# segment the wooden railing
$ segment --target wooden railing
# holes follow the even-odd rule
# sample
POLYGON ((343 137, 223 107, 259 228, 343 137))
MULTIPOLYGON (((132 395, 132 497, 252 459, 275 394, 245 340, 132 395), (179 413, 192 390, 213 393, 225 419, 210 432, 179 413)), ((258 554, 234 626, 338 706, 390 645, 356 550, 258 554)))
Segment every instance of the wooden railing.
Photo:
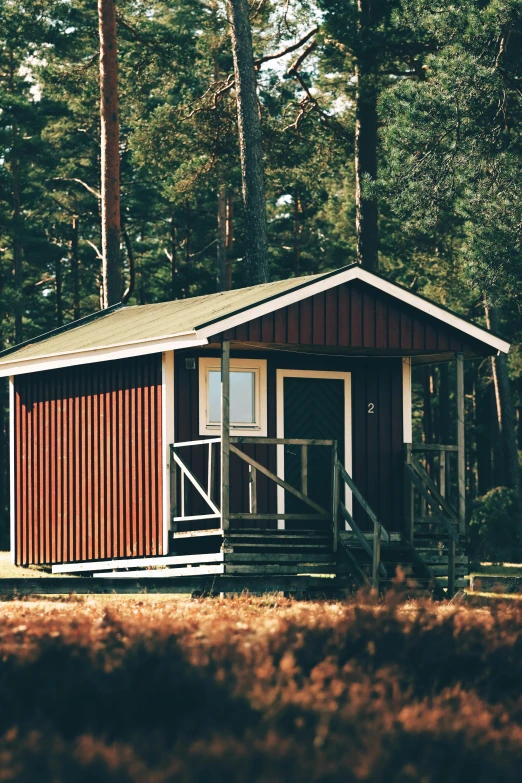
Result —
MULTIPOLYGON (((258 520, 287 520, 307 522, 325 521, 331 527, 333 552, 337 551, 341 539, 339 525, 340 518, 347 522, 362 547, 370 557, 372 564, 372 584, 378 590, 380 578, 387 578, 387 571, 381 560, 381 540, 388 544, 390 536, 338 458, 337 441, 324 439, 302 439, 255 437, 230 437, 230 452, 247 464, 249 471, 249 511, 229 513, 229 520, 253 521, 258 520), (240 449, 241 445, 293 446, 301 448, 300 489, 290 484, 257 460, 240 449), (332 501, 329 509, 323 507, 309 496, 309 449, 316 447, 330 448, 331 458, 332 501), (296 498, 312 510, 308 513, 269 512, 259 509, 257 486, 257 479, 259 473, 296 498), (341 489, 344 484, 373 524, 373 535, 369 538, 362 532, 341 496, 341 489)), ((223 528, 221 511, 222 499, 219 505, 214 495, 217 485, 215 474, 217 444, 221 444, 221 438, 173 443, 171 449, 173 470, 171 490, 174 511, 173 522, 192 522, 219 519, 219 526, 223 528), (182 449, 196 446, 207 449, 206 481, 200 481, 179 454, 182 449), (187 507, 186 492, 188 484, 192 485, 201 499, 207 504, 210 513, 193 515, 187 507), (180 482, 176 481, 179 468, 180 482)), ((231 490, 228 486, 219 488, 221 493, 231 490)))
MULTIPOLYGON (((300 439, 257 437, 244 437, 230 437, 230 451, 246 463, 249 467, 250 507, 248 512, 230 514, 229 519, 252 520, 284 520, 309 521, 332 520, 333 508, 329 510, 324 508, 308 496, 308 448, 320 446, 332 448, 332 473, 336 474, 334 468, 337 457, 337 441, 320 439, 300 439), (238 446, 243 444, 285 446, 296 446, 301 447, 301 486, 300 490, 290 484, 249 455, 242 451, 238 446), (290 513, 278 512, 274 513, 258 512, 257 495, 257 476, 258 472, 311 508, 316 513, 290 513)), ((334 539, 336 542, 336 535, 334 531, 334 539)), ((333 492, 335 498, 335 486, 333 492)))
POLYGON ((212 519, 221 519, 221 513, 213 498, 214 468, 215 463, 214 446, 222 441, 219 437, 212 439, 181 442, 170 444, 171 458, 171 503, 174 510, 172 521, 175 525, 179 522, 187 522, 202 521, 212 519), (208 449, 207 466, 207 480, 205 489, 179 454, 177 450, 194 446, 203 446, 208 449), (211 513, 205 514, 186 514, 186 491, 187 481, 192 485, 208 506, 211 513), (176 465, 180 470, 181 479, 178 485, 176 465))
POLYGON ((407 535, 411 544, 414 545, 415 515, 415 490, 419 494, 421 511, 420 520, 424 522, 433 521, 441 526, 448 540, 448 592, 451 596, 455 591, 455 562, 456 546, 459 542, 459 514, 457 510, 449 501, 446 496, 449 483, 447 453, 458 452, 458 446, 438 444, 405 444, 405 506, 406 518, 405 523, 407 535), (434 452, 438 454, 438 487, 434 479, 436 471, 434 465, 431 466, 433 475, 430 475, 417 459, 416 454, 421 453, 429 454, 434 452), (427 510, 424 514, 422 509, 427 510))
MULTIPOLYGON (((337 522, 338 504, 332 502, 332 508, 325 509, 308 495, 309 481, 308 464, 309 448, 321 446, 331 448, 332 482, 332 497, 336 499, 337 463, 337 441, 320 439, 299 439, 256 437, 230 437, 230 452, 246 463, 249 469, 249 511, 229 513, 228 520, 263 520, 326 521, 333 524, 333 540, 335 549, 338 537, 337 522), (293 486, 239 448, 242 444, 249 445, 297 446, 301 448, 300 490, 293 486), (291 494, 313 511, 309 513, 292 513, 260 511, 258 505, 257 480, 258 472, 287 492, 291 494)), ((223 501, 223 496, 218 502, 213 496, 213 490, 216 484, 214 475, 216 463, 214 444, 221 444, 221 438, 181 442, 170 445, 172 460, 171 493, 173 512, 172 523, 204 521, 211 519, 219 519, 222 528, 221 508, 223 501), (179 450, 197 446, 208 449, 206 476, 206 482, 200 481, 179 454, 179 450), (192 485, 201 499, 207 504, 210 513, 202 514, 194 514, 187 511, 186 490, 188 484, 192 485), (177 480, 178 468, 180 473, 180 481, 177 480)), ((220 488, 221 497, 224 492, 230 492, 230 486, 220 488)))
POLYGON ((343 502, 339 498, 340 513, 372 560, 372 586, 378 590, 380 577, 387 578, 387 571, 381 560, 381 540, 389 544, 390 536, 373 511, 342 464, 338 462, 338 468, 337 472, 340 478, 346 485, 369 518, 373 525, 373 537, 369 540, 361 530, 343 502))

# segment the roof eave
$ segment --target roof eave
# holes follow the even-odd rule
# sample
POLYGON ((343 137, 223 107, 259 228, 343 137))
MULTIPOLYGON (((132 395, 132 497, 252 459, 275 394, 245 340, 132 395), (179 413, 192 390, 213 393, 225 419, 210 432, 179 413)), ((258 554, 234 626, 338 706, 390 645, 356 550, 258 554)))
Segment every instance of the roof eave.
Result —
POLYGON ((118 345, 84 349, 67 353, 55 354, 41 357, 15 360, 0 366, 0 377, 6 377, 99 362, 139 356, 206 345, 209 341, 204 337, 198 336, 194 330, 158 339, 137 341, 118 345))

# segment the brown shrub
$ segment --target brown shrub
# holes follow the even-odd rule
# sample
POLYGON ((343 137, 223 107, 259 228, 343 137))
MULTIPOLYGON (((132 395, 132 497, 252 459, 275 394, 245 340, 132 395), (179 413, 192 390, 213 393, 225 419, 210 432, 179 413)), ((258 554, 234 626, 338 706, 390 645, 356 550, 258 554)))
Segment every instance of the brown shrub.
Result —
POLYGON ((377 605, 368 598, 346 603, 302 602, 246 598, 231 600, 205 599, 182 602, 144 598, 66 602, 34 601, 0 604, 0 781, 78 781, 163 783, 167 781, 291 781, 427 781, 519 781, 522 764, 522 674, 521 609, 505 604, 495 609, 422 603, 377 605))

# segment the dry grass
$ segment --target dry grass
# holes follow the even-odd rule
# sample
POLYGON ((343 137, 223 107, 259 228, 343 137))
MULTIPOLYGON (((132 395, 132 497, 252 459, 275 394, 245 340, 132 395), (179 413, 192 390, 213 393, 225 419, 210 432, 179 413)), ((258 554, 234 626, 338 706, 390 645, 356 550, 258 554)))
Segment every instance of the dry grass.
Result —
POLYGON ((230 783, 297 781, 391 782, 519 781, 522 764, 522 609, 505 602, 493 608, 403 603, 396 598, 381 606, 366 598, 347 603, 293 602, 278 597, 173 601, 164 597, 115 597, 110 600, 71 597, 68 601, 31 599, 0 604, 0 780, 19 783, 106 782, 226 781, 230 783))

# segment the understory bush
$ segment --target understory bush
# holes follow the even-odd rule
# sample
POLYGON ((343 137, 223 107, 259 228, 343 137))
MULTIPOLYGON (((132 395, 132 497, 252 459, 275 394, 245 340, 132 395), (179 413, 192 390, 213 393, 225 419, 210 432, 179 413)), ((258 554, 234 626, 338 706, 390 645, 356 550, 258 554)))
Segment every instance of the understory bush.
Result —
POLYGON ((505 603, 499 610, 423 602, 400 604, 398 596, 381 605, 365 596, 346 602, 293 602, 282 598, 260 599, 245 597, 238 599, 160 600, 151 597, 116 599, 105 605, 92 598, 67 602, 21 601, 0 604, 0 780, 21 783, 147 783, 223 781, 230 783, 276 783, 289 781, 403 783, 519 781, 522 764, 522 609, 505 603))
POLYGON ((484 495, 476 499, 473 505, 472 516, 470 522, 470 532, 472 547, 472 554, 477 561, 508 562, 517 562, 519 545, 516 495, 514 491, 506 487, 501 486, 490 490, 484 495))

